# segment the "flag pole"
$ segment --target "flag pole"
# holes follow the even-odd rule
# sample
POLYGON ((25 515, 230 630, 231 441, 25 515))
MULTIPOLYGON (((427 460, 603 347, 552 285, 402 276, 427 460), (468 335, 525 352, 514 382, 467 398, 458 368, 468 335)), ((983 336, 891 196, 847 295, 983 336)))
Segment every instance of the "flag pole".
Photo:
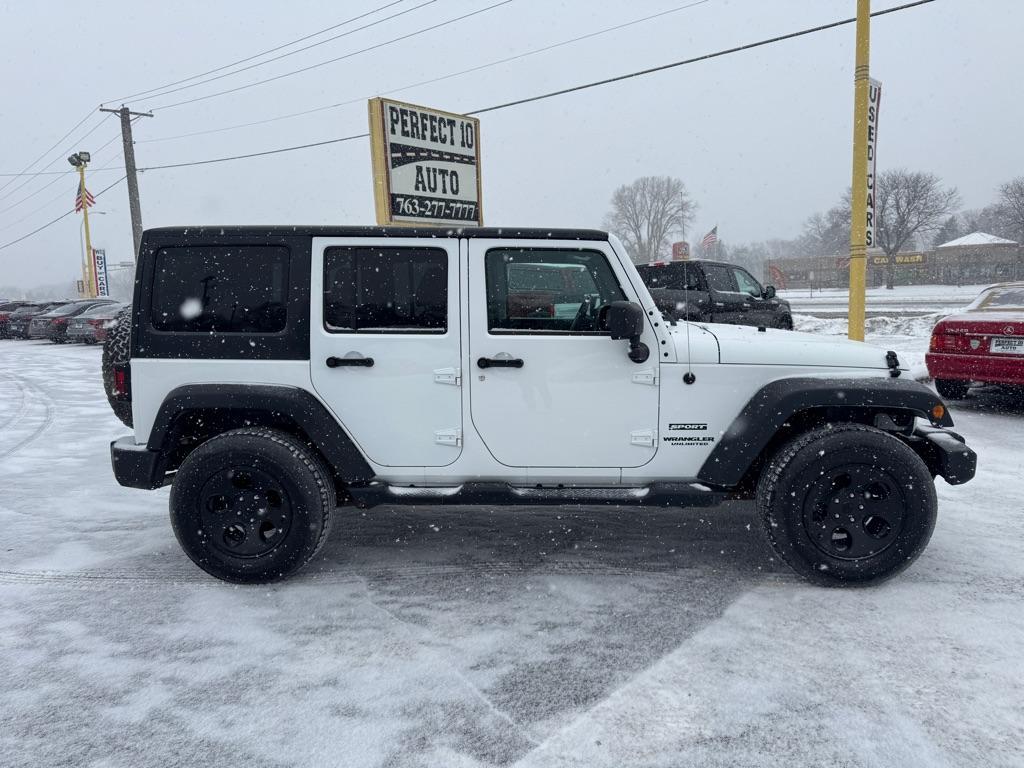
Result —
POLYGON ((85 181, 85 171, 86 163, 83 159, 78 165, 80 180, 79 196, 81 200, 86 251, 85 258, 84 293, 86 298, 95 298, 94 263, 88 212, 88 205, 85 181))

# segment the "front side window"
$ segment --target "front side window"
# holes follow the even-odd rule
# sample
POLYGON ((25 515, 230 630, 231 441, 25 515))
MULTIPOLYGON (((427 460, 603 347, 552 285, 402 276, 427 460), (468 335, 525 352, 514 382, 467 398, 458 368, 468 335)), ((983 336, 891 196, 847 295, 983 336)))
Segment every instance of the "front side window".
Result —
POLYGON ((738 289, 736 281, 731 270, 724 266, 711 264, 707 264, 704 268, 705 273, 709 286, 714 290, 720 292, 737 292, 738 289))
POLYGON ((604 254, 598 251, 584 250, 498 248, 489 250, 485 255, 488 314, 488 330, 498 333, 518 332, 535 333, 599 333, 598 316, 601 308, 609 302, 626 299, 604 254))
POLYGON ((447 329, 448 301, 448 253, 442 249, 400 247, 348 246, 327 248, 324 255, 324 285, 323 306, 324 326, 328 331, 341 333, 350 332, 444 333, 447 329))
POLYGON ((737 268, 733 270, 737 283, 740 292, 749 293, 751 296, 758 297, 762 296, 762 289, 760 285, 746 270, 737 268))
POLYGON ((195 333, 276 333, 284 330, 287 318, 286 308, 289 274, 289 249, 279 246, 195 246, 163 248, 156 254, 151 309, 151 323, 157 331, 195 333))

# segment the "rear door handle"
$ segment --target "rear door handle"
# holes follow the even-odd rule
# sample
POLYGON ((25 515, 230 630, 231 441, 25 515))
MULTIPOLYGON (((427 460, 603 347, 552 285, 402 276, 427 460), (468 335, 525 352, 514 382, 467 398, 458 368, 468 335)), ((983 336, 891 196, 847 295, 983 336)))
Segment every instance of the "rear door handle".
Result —
POLYGON ((484 369, 492 367, 513 368, 522 368, 524 365, 524 360, 517 358, 494 358, 480 357, 477 362, 479 368, 484 369))
POLYGON ((349 366, 372 367, 374 364, 374 359, 371 357, 345 357, 343 358, 333 356, 326 358, 326 365, 331 368, 349 366))

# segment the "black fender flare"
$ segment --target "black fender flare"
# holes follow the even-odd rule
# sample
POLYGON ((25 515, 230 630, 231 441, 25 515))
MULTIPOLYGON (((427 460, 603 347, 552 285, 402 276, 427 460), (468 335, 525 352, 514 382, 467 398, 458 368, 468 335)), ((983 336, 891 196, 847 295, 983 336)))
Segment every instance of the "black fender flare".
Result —
POLYGON ((865 409, 871 411, 903 411, 924 418, 936 427, 952 427, 953 422, 941 399, 928 387, 916 381, 893 378, 823 378, 796 377, 776 380, 764 386, 754 394, 719 440, 697 474, 701 482, 720 487, 733 487, 739 484, 753 464, 787 421, 803 411, 826 408, 833 409, 865 409), (935 418, 935 406, 942 406, 941 417, 935 418))
POLYGON ((354 442, 324 405, 308 391, 297 387, 277 385, 215 384, 181 385, 167 394, 157 414, 148 438, 147 447, 150 451, 164 452, 175 421, 183 412, 203 410, 261 412, 276 418, 292 421, 301 428, 332 467, 337 476, 347 483, 364 483, 374 478, 374 472, 354 442))

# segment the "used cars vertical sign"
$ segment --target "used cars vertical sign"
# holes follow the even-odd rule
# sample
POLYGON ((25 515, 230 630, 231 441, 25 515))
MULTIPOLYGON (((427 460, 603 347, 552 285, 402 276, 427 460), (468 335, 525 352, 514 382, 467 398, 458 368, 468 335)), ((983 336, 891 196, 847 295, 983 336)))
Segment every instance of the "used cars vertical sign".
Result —
POLYGON ((876 189, 876 169, 878 129, 882 88, 882 83, 874 79, 869 79, 869 99, 867 129, 867 142, 868 164, 867 187, 868 195, 866 211, 866 223, 865 239, 866 247, 875 247, 876 207, 875 203, 876 189))
POLYGON ((458 225, 482 225, 480 167, 479 119, 380 98, 368 101, 377 222, 381 225, 397 224, 458 225))

